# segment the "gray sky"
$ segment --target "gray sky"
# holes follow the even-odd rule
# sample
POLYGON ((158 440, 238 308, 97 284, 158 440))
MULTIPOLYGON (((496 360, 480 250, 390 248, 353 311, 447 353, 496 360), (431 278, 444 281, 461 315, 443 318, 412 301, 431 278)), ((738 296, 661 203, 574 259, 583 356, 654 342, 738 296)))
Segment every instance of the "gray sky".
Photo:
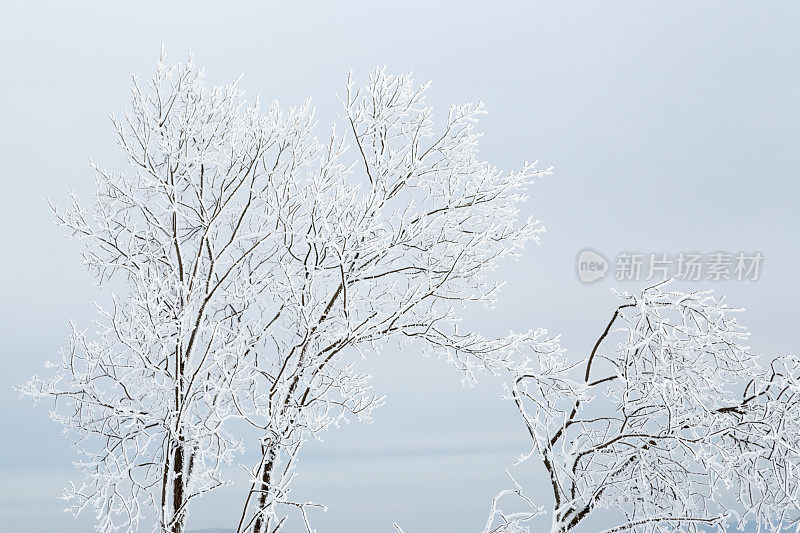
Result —
MULTIPOLYGON (((255 2, 7 2, 3 9, 0 62, 0 154, 2 160, 0 356, 0 522, 7 530, 81 532, 91 530, 89 517, 76 522, 61 512, 57 494, 71 473, 71 452, 45 411, 17 400, 10 388, 37 372, 67 339, 67 317, 87 327, 98 292, 81 268, 77 247, 67 242, 52 223, 44 198, 62 203, 72 188, 88 197, 92 184, 88 157, 113 168, 119 161, 106 115, 127 105, 130 73, 149 77, 162 42, 172 61, 183 61, 190 50, 207 69, 210 83, 227 82, 243 71, 247 95, 294 105, 311 95, 325 130, 338 111, 334 92, 342 89, 347 69, 362 77, 377 64, 396 72, 414 69, 419 80, 433 80, 430 98, 442 115, 450 103, 482 99, 491 113, 483 120, 482 156, 503 168, 513 168, 530 158, 555 167, 555 174, 534 188, 526 210, 544 221, 550 231, 517 262, 506 263, 498 274, 508 280, 496 310, 471 312, 466 322, 490 334, 541 326, 563 332, 565 344, 576 358, 600 333, 614 304, 608 279, 587 287, 576 278, 575 257, 586 246, 612 257, 619 252, 760 251, 766 259, 757 282, 686 283, 684 288, 712 287, 749 310, 742 320, 753 332, 752 347, 759 352, 796 352, 798 274, 800 106, 797 101, 800 6, 793 2, 534 2, 521 5, 499 2, 399 2, 301 3, 289 8, 255 2)), ((353 425, 328 434, 324 445, 310 444, 300 467, 297 492, 331 507, 315 521, 321 532, 388 531, 395 520, 409 532, 475 531, 481 528, 492 494, 505 486, 503 471, 527 445, 513 407, 499 400, 500 384, 490 379, 476 389, 461 388, 456 371, 407 350, 365 362, 388 401, 371 426, 353 425)), ((194 526, 228 526, 239 511, 243 494, 228 490, 198 507, 194 526)), ((532 468, 524 478, 533 494, 548 503, 532 468)), ((615 285, 631 291, 644 284, 627 282, 615 285)))

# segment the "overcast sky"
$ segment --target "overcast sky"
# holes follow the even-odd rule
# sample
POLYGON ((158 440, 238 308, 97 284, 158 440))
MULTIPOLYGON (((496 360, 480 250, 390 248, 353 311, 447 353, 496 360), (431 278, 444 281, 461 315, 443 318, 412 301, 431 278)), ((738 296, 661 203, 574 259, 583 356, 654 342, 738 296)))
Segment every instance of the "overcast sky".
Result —
MULTIPOLYGON (((361 79, 377 64, 396 72, 414 70, 419 80, 432 80, 430 99, 442 120, 450 103, 483 100, 490 113, 483 121, 482 157, 507 170, 533 159, 555 167, 554 175, 533 188, 525 212, 543 220, 550 231, 517 262, 506 262, 497 274, 508 282, 494 311, 472 310, 465 323, 489 334, 542 326, 561 333, 572 356, 582 355, 601 331, 614 305, 611 286, 634 291, 646 283, 602 281, 586 286, 576 277, 575 256, 590 247, 613 259, 619 252, 762 252, 764 260, 759 281, 687 282, 682 288, 711 287, 748 310, 742 321, 753 331, 752 346, 758 353, 796 352, 800 255, 798 251, 800 144, 797 59, 800 52, 799 8, 796 2, 530 2, 525 5, 499 2, 297 2, 290 9, 265 2, 25 2, 5 2, 0 22, 0 159, 2 178, 0 289, 0 528, 29 533, 90 531, 90 516, 76 522, 60 511, 59 488, 76 474, 70 468, 71 451, 44 409, 19 401, 10 389, 41 369, 67 339, 67 318, 88 327, 94 300, 102 297, 81 267, 77 246, 64 240, 50 218, 45 198, 62 204, 71 188, 87 196, 93 188, 87 158, 121 170, 107 114, 127 106, 131 74, 150 76, 162 42, 171 61, 184 61, 190 51, 207 70, 210 83, 223 83, 245 72, 242 86, 250 96, 292 105, 312 96, 324 132, 339 111, 334 93, 342 90, 348 68, 361 79)), ((409 350, 364 362, 389 400, 370 427, 352 425, 326 435, 326 443, 309 445, 301 464, 297 492, 329 506, 329 513, 315 517, 320 532, 389 531, 396 520, 409 532, 479 531, 493 493, 505 487, 503 471, 527 445, 513 406, 499 400, 501 384, 491 379, 476 389, 461 388, 456 371, 409 350)), ((241 507, 241 491, 226 491, 195 509, 192 527, 230 526, 241 507)), ((534 497, 547 504, 547 496, 532 469, 523 477, 534 497)))

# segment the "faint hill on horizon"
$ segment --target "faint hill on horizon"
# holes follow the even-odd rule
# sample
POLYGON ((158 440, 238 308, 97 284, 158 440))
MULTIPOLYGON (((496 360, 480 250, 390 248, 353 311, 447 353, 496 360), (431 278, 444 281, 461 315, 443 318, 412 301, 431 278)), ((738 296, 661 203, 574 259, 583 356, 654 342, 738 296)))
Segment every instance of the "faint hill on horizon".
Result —
MULTIPOLYGON (((203 528, 201 529, 192 529, 187 531, 186 533, 236 533, 236 530, 233 528, 203 528)), ((740 533, 754 533, 758 530, 755 525, 750 523, 742 530, 737 530, 734 524, 733 527, 729 527, 728 531, 740 533)), ((707 530, 711 533, 712 530, 707 530)))

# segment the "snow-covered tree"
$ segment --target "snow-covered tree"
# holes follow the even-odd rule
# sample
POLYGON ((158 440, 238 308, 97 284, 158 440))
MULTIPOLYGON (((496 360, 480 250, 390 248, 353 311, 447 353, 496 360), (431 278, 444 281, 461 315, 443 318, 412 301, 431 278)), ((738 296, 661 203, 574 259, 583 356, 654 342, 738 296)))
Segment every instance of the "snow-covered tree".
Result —
MULTIPOLYGON (((522 416, 533 444, 529 454, 520 460, 539 457, 552 492, 551 532, 566 532, 585 524, 596 510, 616 511, 620 524, 605 531, 659 532, 725 530, 727 524, 754 523, 759 531, 778 531, 800 525, 800 361, 794 356, 775 357, 765 369, 744 344, 747 334, 723 299, 717 300, 708 291, 689 293, 665 290, 661 283, 636 294, 620 294, 622 300, 588 356, 570 362, 555 343, 550 350, 540 350, 513 368, 515 377, 507 392, 522 416)), ((500 528, 495 531, 526 531, 500 528)))
POLYGON ((112 122, 129 168, 119 174, 96 167, 97 197, 91 206, 74 201, 56 212, 59 223, 84 244, 84 263, 102 284, 114 279, 113 304, 102 309, 91 333, 75 327, 70 344, 45 378, 35 377, 19 390, 36 401, 53 399, 52 416, 64 425, 82 457, 83 482, 66 490, 74 512, 93 507, 99 531, 135 531, 146 516, 154 516, 161 532, 182 533, 193 501, 227 482, 225 467, 246 444, 259 450, 238 531, 271 532, 286 518, 281 509, 298 508, 307 525, 307 505, 288 497, 294 461, 303 442, 347 418, 367 420, 382 398, 370 391, 369 377, 358 371, 352 356, 377 351, 388 342, 415 342, 452 362, 469 381, 478 372, 505 369, 512 354, 534 336, 533 332, 492 339, 457 330, 459 308, 470 302, 491 304, 497 287, 487 276, 500 259, 516 254, 543 229, 535 219, 518 221, 518 208, 531 181, 547 172, 526 164, 517 172, 504 172, 478 159, 476 120, 484 111, 482 104, 452 106, 442 126, 434 128, 432 108, 424 102, 427 85, 416 85, 410 75, 393 76, 376 69, 360 89, 347 79, 340 128, 320 143, 315 135, 314 111, 309 102, 284 110, 275 101, 265 108, 246 102, 236 84, 208 88, 201 69, 191 63, 168 67, 162 55, 153 78, 144 86, 134 78, 131 108, 112 122), (245 425, 257 430, 260 438, 246 443, 245 425))

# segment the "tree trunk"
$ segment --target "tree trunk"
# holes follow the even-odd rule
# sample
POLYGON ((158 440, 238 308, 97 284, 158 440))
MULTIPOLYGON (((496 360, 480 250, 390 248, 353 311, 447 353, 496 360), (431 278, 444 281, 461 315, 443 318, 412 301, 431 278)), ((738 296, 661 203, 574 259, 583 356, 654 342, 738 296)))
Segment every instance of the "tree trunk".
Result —
MULTIPOLYGON (((259 488, 259 494, 256 506, 256 513, 260 513, 266 506, 268 495, 272 480, 272 472, 275 465, 276 455, 273 443, 269 442, 265 451, 266 460, 261 473, 261 483, 259 488)), ((263 514, 259 514, 254 522, 253 529, 253 533, 267 533, 268 524, 263 514)))
POLYGON ((185 466, 186 452, 182 437, 180 437, 174 448, 172 463, 172 524, 168 533, 183 533, 185 524, 185 509, 183 509, 185 502, 185 466))

